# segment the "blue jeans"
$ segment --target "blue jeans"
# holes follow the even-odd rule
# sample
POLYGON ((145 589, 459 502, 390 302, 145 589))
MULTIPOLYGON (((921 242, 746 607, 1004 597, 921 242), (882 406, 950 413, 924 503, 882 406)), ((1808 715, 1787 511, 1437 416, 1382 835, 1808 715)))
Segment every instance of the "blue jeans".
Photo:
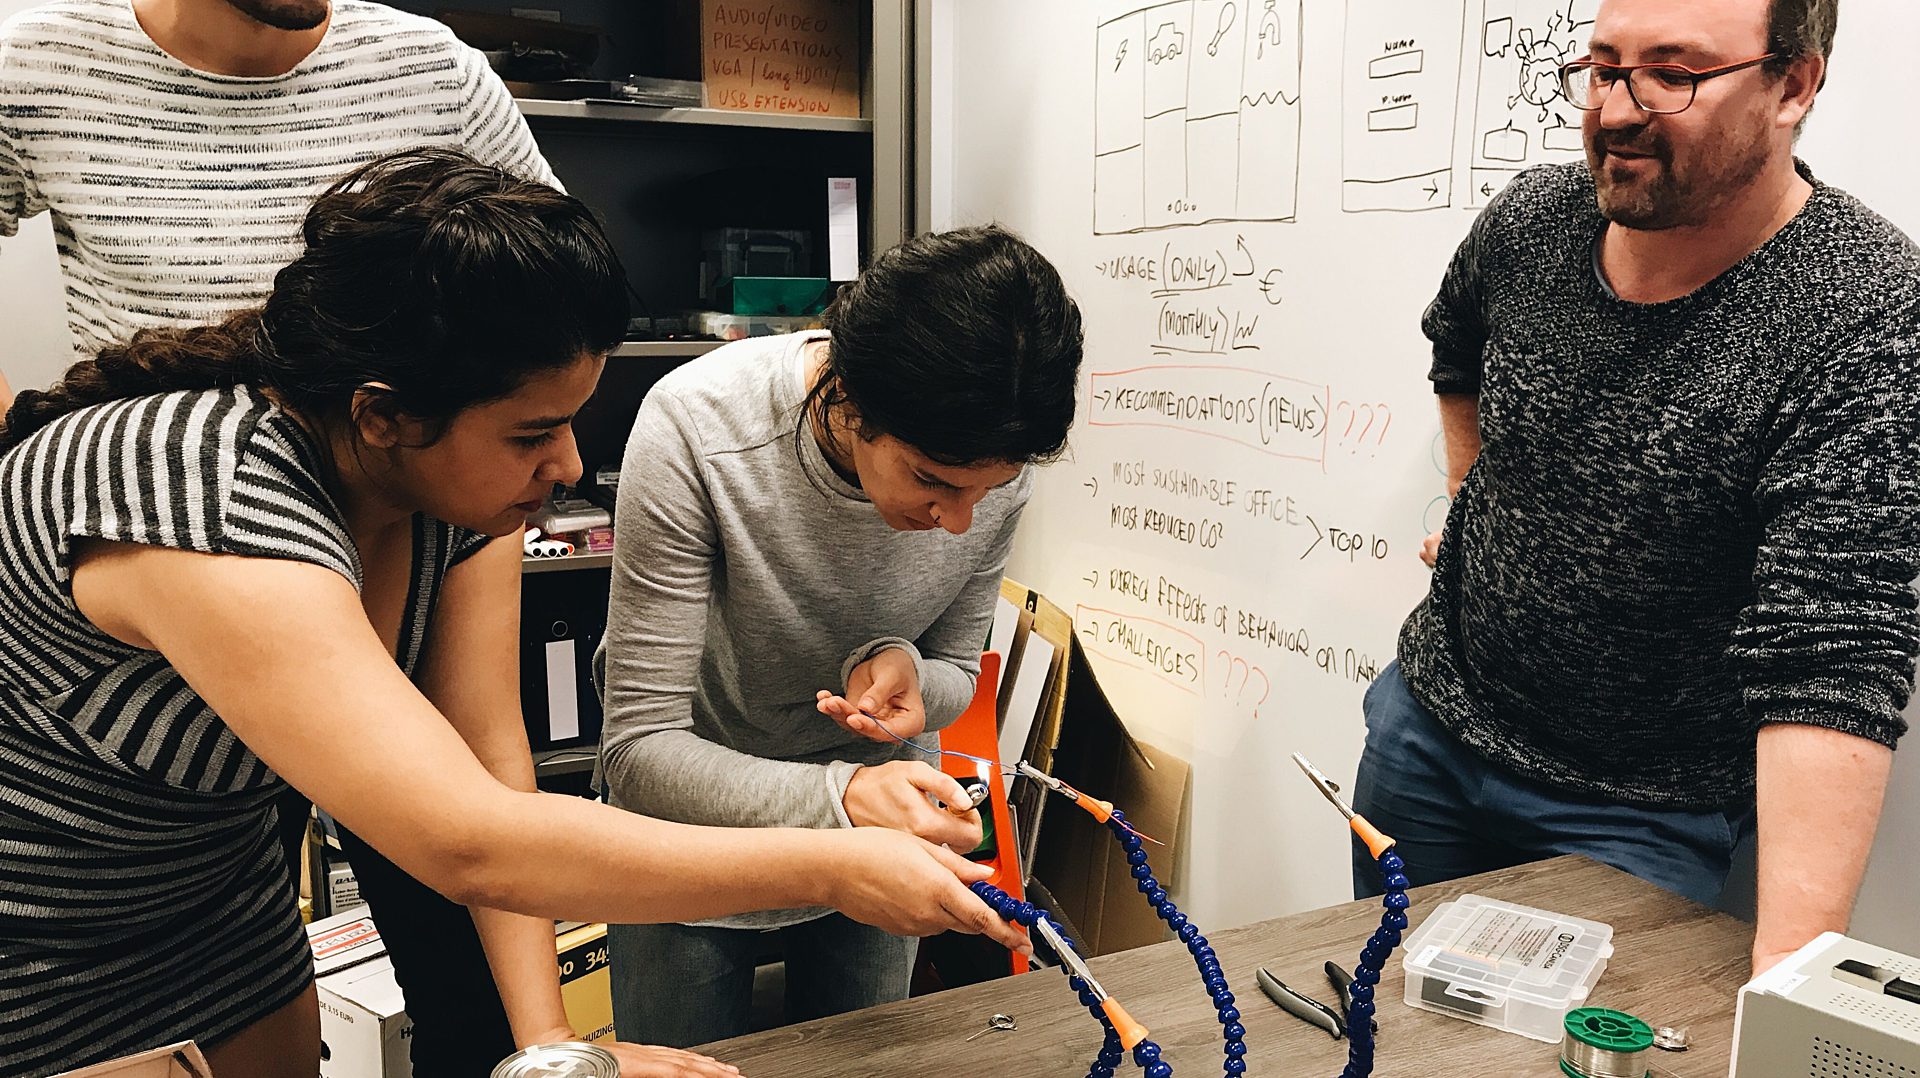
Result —
POLYGON ((614 1025, 620 1041, 688 1048, 750 1032, 754 967, 776 938, 785 951, 785 1019, 796 1023, 907 998, 918 939, 891 935, 836 913, 770 932, 684 925, 610 925, 608 933, 614 1025))
MULTIPOLYGON (((1362 705, 1368 730, 1354 790, 1354 809, 1395 840, 1414 885, 1439 882, 1565 854, 1581 854, 1706 905, 1716 904, 1725 885, 1734 849, 1754 825, 1753 807, 1703 812, 1622 804, 1556 788, 1522 776, 1484 759, 1449 733, 1409 691, 1396 662, 1388 665, 1367 691, 1362 705)), ((1366 848, 1354 842, 1353 879, 1356 899, 1380 895, 1380 870, 1366 848)))

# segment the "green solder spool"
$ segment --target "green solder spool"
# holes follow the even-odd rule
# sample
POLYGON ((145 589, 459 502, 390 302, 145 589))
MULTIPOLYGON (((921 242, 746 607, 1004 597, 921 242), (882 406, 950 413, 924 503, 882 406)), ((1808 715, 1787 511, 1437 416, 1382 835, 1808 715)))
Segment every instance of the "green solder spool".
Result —
POLYGON ((1606 1008, 1586 1007, 1570 1011, 1565 1018, 1560 1067, 1567 1078, 1647 1078, 1651 1072, 1646 1059, 1654 1044, 1653 1030, 1648 1023, 1632 1015, 1606 1008))

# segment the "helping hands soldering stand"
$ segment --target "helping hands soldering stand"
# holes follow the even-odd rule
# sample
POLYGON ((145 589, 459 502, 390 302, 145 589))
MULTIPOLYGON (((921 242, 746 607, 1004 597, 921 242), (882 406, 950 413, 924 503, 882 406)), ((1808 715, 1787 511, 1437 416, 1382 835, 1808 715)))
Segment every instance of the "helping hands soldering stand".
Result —
POLYGON ((1372 1020, 1376 1011, 1375 993, 1384 966, 1408 925, 1409 898, 1405 892, 1411 883, 1404 873, 1405 863, 1393 849, 1394 840, 1380 832, 1339 796, 1339 787, 1296 752, 1291 757, 1326 798, 1346 817, 1351 828, 1377 860, 1382 874, 1384 893, 1381 923, 1368 942, 1353 973, 1347 1011, 1348 1060, 1339 1078, 1368 1078, 1372 1073, 1374 1058, 1374 1038, 1372 1020))
MULTIPOLYGON (((1223 1029, 1225 1078, 1239 1078, 1246 1073, 1244 1030, 1238 1010, 1215 953, 1197 927, 1178 911, 1152 873, 1141 834, 1128 825, 1123 813, 1022 761, 1016 767, 1018 773, 1073 801, 1111 831, 1126 853, 1137 888, 1188 948, 1214 1002, 1223 1029)), ((1043 911, 981 881, 971 887, 999 916, 1032 929, 1060 960, 1080 1000, 1102 1025, 1106 1037, 1087 1078, 1112 1078, 1128 1051, 1147 1078, 1171 1078, 1173 1067, 1162 1059, 1160 1046, 1147 1038, 1148 1030, 1133 1019, 1099 984, 1062 929, 1043 911)))

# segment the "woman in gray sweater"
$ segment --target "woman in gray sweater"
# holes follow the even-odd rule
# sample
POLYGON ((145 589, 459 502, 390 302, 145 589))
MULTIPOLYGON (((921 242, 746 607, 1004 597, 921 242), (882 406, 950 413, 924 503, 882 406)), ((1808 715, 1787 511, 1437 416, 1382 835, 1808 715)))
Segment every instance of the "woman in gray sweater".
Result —
MULTIPOLYGON (((1005 561, 1033 481, 1030 466, 1059 454, 1072 421, 1082 343, 1080 315, 1054 268, 1030 246, 1000 228, 971 228, 920 237, 882 255, 833 305, 824 332, 737 341, 662 378, 641 407, 623 462, 608 630, 600 658, 606 710, 599 776, 613 805, 675 821, 762 827, 890 827, 965 851, 980 841, 980 821, 934 809, 927 793, 951 803, 961 791, 902 738, 930 748, 971 699, 1005 561)), ((787 1019, 804 1020, 906 997, 915 944, 819 907, 680 924, 612 927, 614 1020, 622 1035, 685 1047, 747 1032, 754 965, 767 945, 761 933, 778 929, 786 953, 787 1019)))

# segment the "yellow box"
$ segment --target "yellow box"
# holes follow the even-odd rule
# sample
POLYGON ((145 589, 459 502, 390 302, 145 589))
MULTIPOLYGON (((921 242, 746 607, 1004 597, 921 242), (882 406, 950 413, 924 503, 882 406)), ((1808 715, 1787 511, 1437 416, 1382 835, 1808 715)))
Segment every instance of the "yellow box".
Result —
POLYGON ((610 975, 605 923, 581 924, 562 922, 556 925, 556 946, 562 995, 568 1020, 580 1040, 591 1042, 615 1039, 610 993, 610 975))

